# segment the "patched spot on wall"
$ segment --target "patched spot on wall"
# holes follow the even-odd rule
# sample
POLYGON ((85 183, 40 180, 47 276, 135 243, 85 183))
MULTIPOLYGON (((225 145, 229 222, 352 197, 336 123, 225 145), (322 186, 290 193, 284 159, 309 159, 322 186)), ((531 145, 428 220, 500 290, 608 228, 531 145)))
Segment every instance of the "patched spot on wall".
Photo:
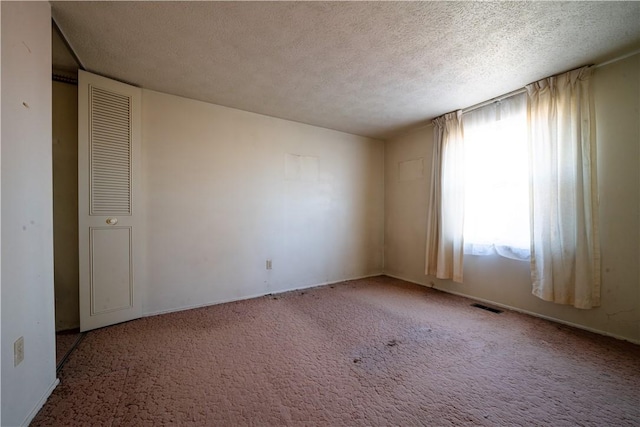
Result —
POLYGON ((285 156, 285 180, 298 181, 314 182, 318 180, 319 172, 319 157, 311 156, 306 156, 286 153, 285 156))
POLYGON ((416 180, 421 179, 424 175, 424 158, 419 158, 417 159, 407 160, 398 163, 398 181, 403 182, 416 180))

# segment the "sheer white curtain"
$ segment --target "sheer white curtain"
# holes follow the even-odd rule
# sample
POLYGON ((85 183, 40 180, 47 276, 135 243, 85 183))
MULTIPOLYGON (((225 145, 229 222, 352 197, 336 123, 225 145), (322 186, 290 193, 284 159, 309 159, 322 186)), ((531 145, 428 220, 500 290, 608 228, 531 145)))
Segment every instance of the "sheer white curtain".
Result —
POLYGON ((463 118, 465 158, 465 211, 464 228, 465 254, 480 255, 498 254, 513 259, 529 259, 530 251, 529 208, 529 187, 527 131, 527 95, 522 93, 466 113, 463 118))
POLYGON ((592 114, 589 96, 589 84, 592 68, 586 67, 539 81, 526 87, 529 96, 528 109, 530 159, 531 235, 532 243, 531 263, 533 294, 544 300, 573 305, 578 308, 591 308, 600 304, 600 258, 598 232, 597 203, 596 156, 595 137, 591 123, 592 114))
POLYGON ((427 227, 427 236, 425 274, 444 279, 450 279, 461 283, 463 279, 463 245, 464 203, 464 142, 460 111, 444 115, 434 120, 434 140, 430 198, 427 227))

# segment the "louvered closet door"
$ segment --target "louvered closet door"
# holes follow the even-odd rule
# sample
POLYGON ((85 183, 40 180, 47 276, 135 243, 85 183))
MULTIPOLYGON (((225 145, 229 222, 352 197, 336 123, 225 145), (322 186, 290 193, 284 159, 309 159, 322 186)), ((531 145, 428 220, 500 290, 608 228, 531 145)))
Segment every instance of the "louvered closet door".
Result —
POLYGON ((79 167, 78 172, 79 194, 80 316, 81 331, 85 331, 141 317, 141 303, 138 288, 140 280, 140 230, 137 222, 141 215, 139 202, 140 174, 140 125, 141 89, 86 72, 79 71, 79 152, 79 167))

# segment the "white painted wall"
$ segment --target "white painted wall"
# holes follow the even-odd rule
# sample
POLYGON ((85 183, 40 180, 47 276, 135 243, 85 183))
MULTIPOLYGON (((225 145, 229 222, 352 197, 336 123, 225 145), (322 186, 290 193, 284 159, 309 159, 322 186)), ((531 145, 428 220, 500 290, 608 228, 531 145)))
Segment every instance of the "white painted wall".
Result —
POLYGON ((58 82, 52 82, 53 173, 53 210, 55 321, 57 331, 79 328, 78 227, 78 91, 76 85, 58 82))
POLYGON ((429 286, 433 283, 440 289, 498 303, 635 341, 640 341, 640 276, 639 271, 640 237, 640 54, 597 69, 594 78, 594 95, 597 131, 603 280, 602 291, 602 306, 592 310, 580 310, 543 301, 531 295, 529 263, 497 257, 466 256, 464 270, 465 283, 461 284, 432 278, 424 275, 426 217, 431 169, 433 129, 428 127, 386 142, 385 171, 385 273, 429 286), (398 171, 401 161, 424 158, 424 173, 413 180, 402 180, 398 171))
POLYGON ((1 24, 2 50, 1 79, 2 90, 1 223, 1 279, 2 283, 1 320, 1 425, 12 426, 28 423, 55 386, 54 300, 53 289, 51 109, 51 24, 50 5, 46 2, 1 2, 1 24), (14 368, 13 345, 20 336, 24 337, 25 359, 14 368))
POLYGON ((149 314, 232 300, 380 273, 383 265, 384 145, 379 141, 146 90, 143 94, 143 168, 146 217, 146 281, 143 285, 143 312, 149 314), (287 153, 303 157, 289 157, 289 172, 285 175, 285 161, 287 153), (266 259, 273 261, 273 270, 265 270, 266 259))

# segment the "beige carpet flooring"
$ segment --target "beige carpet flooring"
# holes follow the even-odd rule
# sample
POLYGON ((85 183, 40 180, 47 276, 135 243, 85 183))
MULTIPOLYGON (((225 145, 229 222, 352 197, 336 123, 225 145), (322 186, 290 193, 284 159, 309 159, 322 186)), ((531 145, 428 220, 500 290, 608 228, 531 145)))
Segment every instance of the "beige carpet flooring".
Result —
POLYGON ((497 314, 471 307, 472 301, 385 277, 379 277, 142 319, 88 333, 68 359, 59 375, 61 382, 31 425, 101 425, 117 426, 162 425, 239 426, 247 425, 406 426, 502 425, 515 426, 640 426, 640 346, 507 311, 497 314))

